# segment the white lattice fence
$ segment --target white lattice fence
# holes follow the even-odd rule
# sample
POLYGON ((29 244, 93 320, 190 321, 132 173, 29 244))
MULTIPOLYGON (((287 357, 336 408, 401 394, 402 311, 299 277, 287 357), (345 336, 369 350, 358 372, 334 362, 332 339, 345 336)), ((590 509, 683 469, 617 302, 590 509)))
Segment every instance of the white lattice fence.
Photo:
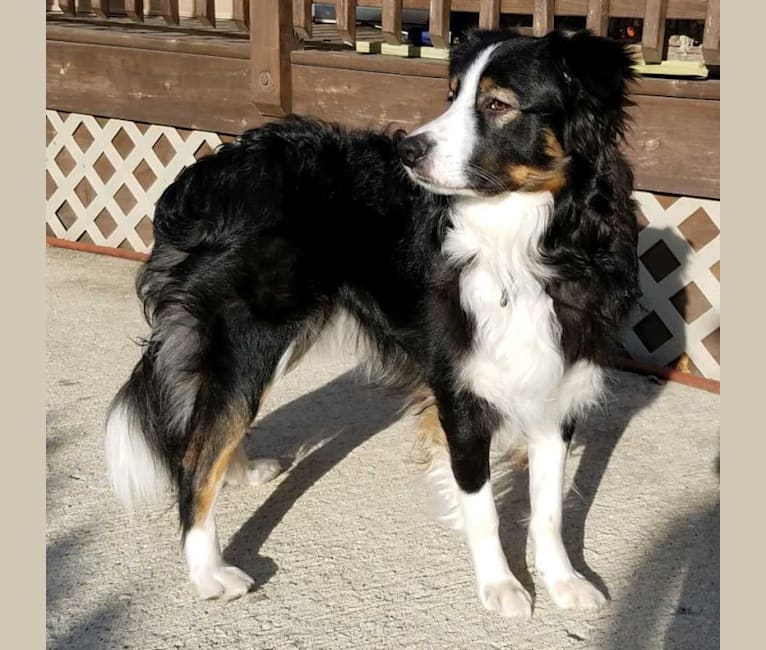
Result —
MULTIPOLYGON (((152 223, 154 205, 164 189, 182 169, 230 138, 213 133, 134 123, 129 121, 47 111, 47 231, 53 237, 148 253, 153 242, 152 223)), ((658 365, 674 364, 684 353, 690 370, 710 378, 720 378, 720 202, 636 192, 642 228, 639 238, 640 273, 644 295, 642 305, 625 334, 624 347, 633 358, 658 365)))
POLYGON ((46 222, 53 236, 74 241, 88 241, 102 246, 129 248, 139 252, 148 252, 153 241, 151 230, 154 205, 164 189, 184 167, 194 162, 196 158, 215 149, 222 141, 218 134, 199 131, 184 131, 171 127, 147 125, 117 119, 97 120, 94 116, 46 111, 46 117, 49 123, 49 141, 47 147, 48 194, 46 222))
POLYGON ((639 236, 640 277, 643 291, 642 310, 636 314, 624 338, 625 349, 635 358, 657 365, 669 365, 685 353, 691 363, 691 370, 710 378, 720 379, 720 202, 686 197, 670 197, 637 191, 635 195, 641 211, 643 228, 639 236))

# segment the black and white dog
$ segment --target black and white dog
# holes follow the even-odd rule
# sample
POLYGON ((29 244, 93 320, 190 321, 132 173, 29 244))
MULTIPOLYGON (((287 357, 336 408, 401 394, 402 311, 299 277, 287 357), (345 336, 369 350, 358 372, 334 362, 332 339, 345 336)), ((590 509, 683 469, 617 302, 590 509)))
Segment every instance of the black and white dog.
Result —
POLYGON ((136 282, 151 328, 141 359, 111 406, 106 429, 106 456, 116 494, 129 503, 156 497, 170 485, 177 493, 189 577, 203 598, 242 596, 253 585, 250 577, 222 560, 213 512, 223 482, 264 482, 280 471, 275 461, 248 461, 241 443, 270 385, 293 366, 338 315, 354 322, 367 344, 365 349, 384 376, 430 398, 421 435, 428 448, 431 474, 445 487, 451 522, 463 531, 473 559, 479 595, 484 606, 508 617, 529 618, 532 600, 508 567, 498 536, 498 521, 490 482, 489 445, 525 444, 529 457, 532 537, 537 570, 556 604, 569 609, 595 609, 606 599, 571 566, 561 538, 563 476, 568 444, 579 416, 601 397, 604 366, 615 347, 622 321, 639 297, 632 174, 619 150, 625 127, 626 87, 631 77, 631 59, 621 44, 582 32, 533 38, 509 32, 476 31, 451 52, 448 111, 408 136, 346 130, 294 117, 248 132, 185 170, 164 193, 155 208, 155 248, 136 282))

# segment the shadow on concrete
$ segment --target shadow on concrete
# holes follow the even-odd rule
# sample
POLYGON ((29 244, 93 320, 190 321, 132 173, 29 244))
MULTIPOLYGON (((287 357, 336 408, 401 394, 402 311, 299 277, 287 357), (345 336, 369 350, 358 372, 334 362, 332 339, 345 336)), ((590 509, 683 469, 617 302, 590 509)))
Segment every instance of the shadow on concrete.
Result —
MULTIPOLYGON (((570 456, 567 463, 578 462, 571 488, 564 498, 563 527, 563 539, 574 568, 609 597, 609 591, 603 579, 586 564, 584 557, 584 541, 586 521, 611 457, 633 416, 650 405, 660 393, 662 386, 648 380, 631 382, 628 390, 617 384, 607 406, 603 410, 594 412, 579 425, 571 448, 574 455, 582 452, 578 461, 570 456)), ((510 568, 534 598, 535 585, 526 562, 529 511, 529 476, 527 470, 514 469, 503 472, 498 484, 498 512, 500 520, 500 532, 510 568)))
POLYGON ((677 518, 662 533, 652 552, 647 555, 636 571, 629 590, 613 620, 614 624, 601 647, 605 650, 615 648, 634 648, 638 650, 653 650, 657 647, 648 640, 654 638, 658 622, 670 616, 670 623, 665 630, 663 646, 665 650, 712 650, 720 648, 720 502, 717 498, 713 503, 677 518), (673 612, 665 611, 668 593, 675 589, 682 574, 683 578, 680 596, 673 612))
POLYGON ((287 475, 274 491, 234 536, 224 552, 224 557, 251 575, 255 581, 256 590, 273 576, 277 568, 273 560, 259 555, 258 551, 264 542, 297 500, 315 483, 348 455, 353 450, 375 434, 385 429, 399 418, 403 401, 402 397, 365 385, 358 380, 355 372, 351 371, 342 375, 324 386, 279 408, 257 423, 246 444, 248 455, 277 457, 292 464, 287 475))

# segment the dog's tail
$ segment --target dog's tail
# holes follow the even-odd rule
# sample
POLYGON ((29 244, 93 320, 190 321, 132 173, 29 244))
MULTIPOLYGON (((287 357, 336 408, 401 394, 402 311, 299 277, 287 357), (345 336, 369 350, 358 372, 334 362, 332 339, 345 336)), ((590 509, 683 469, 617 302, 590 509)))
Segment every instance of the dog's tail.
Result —
POLYGON ((164 247, 154 251, 137 278, 137 288, 152 328, 151 334, 144 343, 142 357, 112 402, 106 419, 105 450, 107 470, 115 494, 122 503, 131 508, 141 503, 158 502, 179 483, 183 461, 188 445, 192 420, 200 384, 200 361, 204 346, 202 328, 192 312, 194 307, 193 293, 176 270, 187 256, 177 250, 164 247))

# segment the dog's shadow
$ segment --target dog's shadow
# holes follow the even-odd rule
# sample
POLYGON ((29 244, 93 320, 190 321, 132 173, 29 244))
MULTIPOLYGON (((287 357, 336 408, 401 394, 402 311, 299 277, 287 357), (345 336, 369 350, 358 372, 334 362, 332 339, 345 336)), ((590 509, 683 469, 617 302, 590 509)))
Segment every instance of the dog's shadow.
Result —
POLYGON ((249 457, 277 457, 288 470, 274 491, 233 537, 224 552, 224 557, 253 577, 255 590, 269 580, 276 571, 274 562, 258 553, 264 542, 297 500, 313 485, 357 447, 392 424, 400 417, 403 399, 387 391, 369 386, 362 382, 355 371, 349 371, 323 386, 275 410, 256 423, 245 442, 249 457))
MULTIPOLYGON (((224 552, 226 559, 244 570, 254 578, 256 589, 268 581, 277 570, 275 562, 259 553, 261 546, 297 500, 352 451, 374 435, 394 423, 401 415, 403 396, 365 385, 352 370, 325 385, 273 411, 258 422, 245 442, 250 457, 279 457, 288 469, 276 488, 250 518, 234 535, 224 552)), ((565 499, 563 536, 574 567, 608 596, 608 591, 603 580, 585 563, 583 550, 586 519, 613 452, 632 417, 654 401, 663 387, 646 379, 617 382, 608 407, 591 415, 578 429, 572 447, 582 456, 568 460, 578 464, 571 489, 565 499)), ((534 596, 534 583, 526 563, 528 498, 528 473, 525 469, 505 472, 495 481, 502 539, 511 569, 534 596)))

